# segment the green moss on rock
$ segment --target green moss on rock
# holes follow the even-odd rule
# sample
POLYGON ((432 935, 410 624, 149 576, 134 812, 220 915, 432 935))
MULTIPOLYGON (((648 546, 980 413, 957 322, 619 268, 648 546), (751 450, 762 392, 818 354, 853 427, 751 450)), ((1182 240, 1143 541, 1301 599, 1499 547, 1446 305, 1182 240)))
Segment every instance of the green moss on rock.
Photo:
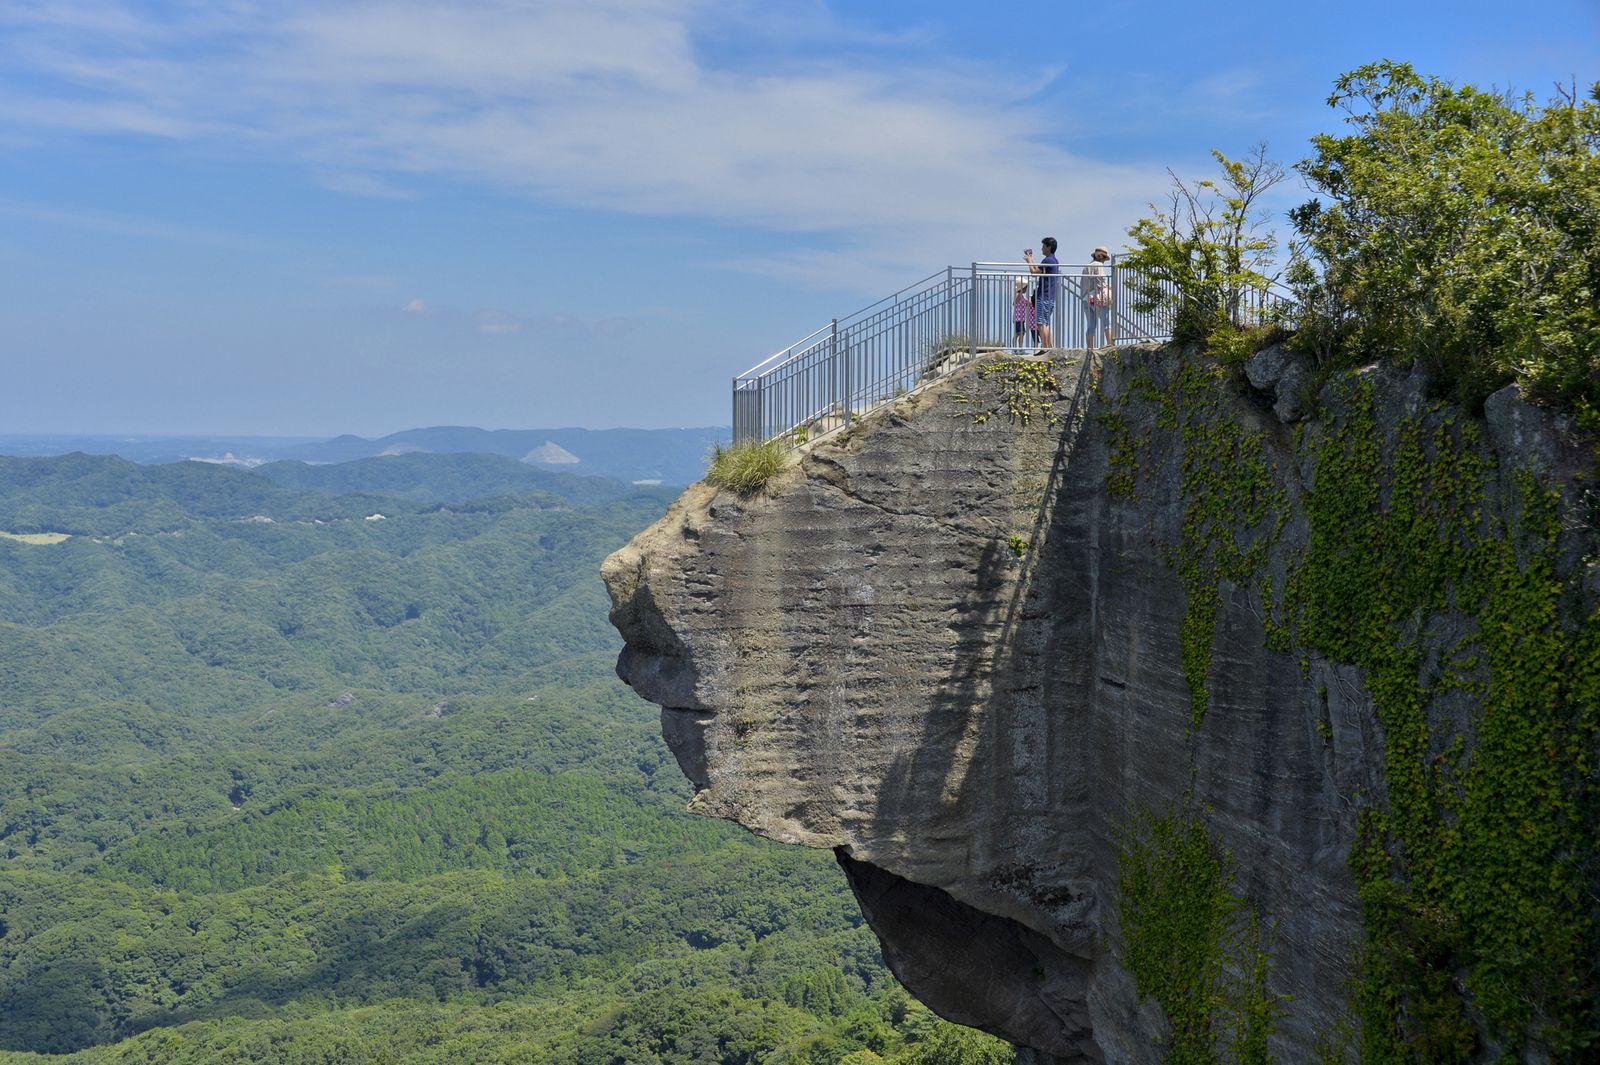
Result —
MULTIPOLYGON (((1179 478, 1181 528, 1166 553, 1186 593, 1180 640, 1195 735, 1212 709, 1208 682, 1223 595, 1241 590, 1257 599, 1267 648, 1296 656, 1307 669, 1315 656, 1361 668, 1383 736, 1383 793, 1362 796, 1352 856, 1366 932, 1356 997, 1362 1061, 1445 1062, 1540 1056, 1569 1062, 1600 1051, 1594 885, 1597 878, 1595 753, 1600 714, 1600 615, 1577 617, 1579 574, 1562 573, 1560 497, 1532 471, 1499 469, 1476 420, 1441 404, 1379 418, 1376 386, 1355 372, 1329 382, 1325 415, 1295 435, 1295 448, 1309 449, 1305 494, 1291 500, 1283 449, 1250 423, 1226 370, 1199 352, 1168 349, 1107 401, 1108 489, 1131 502, 1160 467, 1179 478), (1306 520, 1304 539, 1293 552, 1278 548, 1292 505, 1306 520)), ((1190 814, 1187 821, 1147 817, 1123 853, 1123 924, 1130 971, 1173 1021, 1172 1061, 1218 1061, 1215 1022, 1229 916, 1227 863, 1190 814)))
POLYGON ((1168 1065, 1209 1065, 1226 1060, 1243 1065, 1262 1065, 1271 1060, 1266 1047, 1284 1000, 1267 989, 1269 961, 1257 915, 1234 889, 1233 859, 1207 832, 1203 812, 1187 801, 1162 815, 1141 810, 1124 832, 1118 850, 1119 874, 1118 916, 1126 951, 1125 960, 1141 995, 1155 999, 1171 1024, 1165 1059, 1168 1065))
POLYGON ((1361 990, 1364 1061, 1462 1061, 1485 1049, 1512 1056, 1531 1046, 1565 1060, 1595 1040, 1591 953, 1593 946, 1581 861, 1594 841, 1582 815, 1594 737, 1593 663, 1586 655, 1595 620, 1563 625, 1563 586, 1556 572, 1559 529, 1557 495, 1523 470, 1489 503, 1498 472, 1482 450, 1476 426, 1441 409, 1401 422, 1392 448, 1374 419, 1372 385, 1352 377, 1343 382, 1346 417, 1328 426, 1317 452, 1313 487, 1304 503, 1312 531, 1291 590, 1298 643, 1363 669, 1384 734, 1387 802, 1368 809, 1353 857, 1368 935, 1361 990), (1438 700, 1458 688, 1476 696, 1469 734, 1456 734, 1438 700), (1433 633, 1447 627, 1465 628, 1469 635, 1443 647, 1433 633))

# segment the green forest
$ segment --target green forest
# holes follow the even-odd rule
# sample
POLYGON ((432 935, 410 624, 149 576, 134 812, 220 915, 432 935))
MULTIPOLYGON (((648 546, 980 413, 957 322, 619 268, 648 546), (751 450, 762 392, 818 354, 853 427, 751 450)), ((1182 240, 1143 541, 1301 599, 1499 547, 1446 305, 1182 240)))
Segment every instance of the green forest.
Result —
POLYGON ((0 1062, 463 1062, 996 1065, 1013 1059, 1008 1045, 937 1019, 896 984, 830 856, 766 843, 735 826, 684 814, 687 786, 658 736, 656 712, 613 678, 616 642, 597 564, 663 511, 674 490, 534 471, 499 456, 405 455, 321 467, 279 462, 251 471, 193 462, 145 467, 110 457, 1 458, 0 538, 0 1062))

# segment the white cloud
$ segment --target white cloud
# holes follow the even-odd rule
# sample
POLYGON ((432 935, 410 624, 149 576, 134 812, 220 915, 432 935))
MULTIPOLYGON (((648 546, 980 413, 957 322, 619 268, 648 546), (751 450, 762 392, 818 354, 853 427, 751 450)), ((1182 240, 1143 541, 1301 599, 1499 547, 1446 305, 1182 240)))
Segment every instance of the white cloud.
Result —
MULTIPOLYGON (((32 75, 11 89, 0 124, 37 130, 109 131, 206 140, 302 160, 324 185, 363 196, 405 196, 405 175, 435 175, 483 183, 550 202, 646 215, 699 218, 807 236, 808 252, 753 259, 747 266, 814 284, 880 286, 952 257, 1011 258, 1047 230, 1062 238, 1064 249, 1112 241, 1165 182, 1160 172, 1083 158, 1046 139, 1055 119, 1005 82, 959 64, 865 48, 805 66, 751 54, 714 64, 697 41, 761 23, 764 12, 751 5, 679 0, 469 0, 322 5, 308 2, 187 4, 158 19, 130 0, 84 4, 36 0, 0 11, 0 63, 32 75)), ((851 31, 818 8, 812 21, 846 39, 851 31)))
POLYGON ((404 313, 416 315, 420 315, 428 313, 430 308, 427 302, 421 298, 413 298, 408 300, 402 305, 401 309, 404 313))

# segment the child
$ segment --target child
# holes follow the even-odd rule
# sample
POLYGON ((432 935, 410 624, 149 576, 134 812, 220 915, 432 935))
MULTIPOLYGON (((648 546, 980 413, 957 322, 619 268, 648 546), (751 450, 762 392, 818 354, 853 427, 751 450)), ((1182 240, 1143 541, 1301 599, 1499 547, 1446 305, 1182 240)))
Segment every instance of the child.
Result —
POLYGON ((1018 277, 1015 283, 1015 295, 1013 309, 1013 352, 1018 354, 1031 351, 1034 345, 1033 336, 1036 331, 1037 323, 1035 309, 1031 296, 1029 279, 1018 277), (1027 344, 1024 348, 1024 337, 1028 337, 1027 344))

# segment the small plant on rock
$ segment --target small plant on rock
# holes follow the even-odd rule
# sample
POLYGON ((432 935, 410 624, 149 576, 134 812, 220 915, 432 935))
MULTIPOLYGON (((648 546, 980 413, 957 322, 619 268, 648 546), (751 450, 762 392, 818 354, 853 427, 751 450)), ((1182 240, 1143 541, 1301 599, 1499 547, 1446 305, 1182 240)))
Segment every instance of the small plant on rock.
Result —
POLYGON ((762 443, 745 443, 727 446, 718 443, 714 445, 706 480, 714 485, 731 490, 742 496, 750 496, 761 492, 784 465, 785 453, 778 440, 772 440, 762 443))

